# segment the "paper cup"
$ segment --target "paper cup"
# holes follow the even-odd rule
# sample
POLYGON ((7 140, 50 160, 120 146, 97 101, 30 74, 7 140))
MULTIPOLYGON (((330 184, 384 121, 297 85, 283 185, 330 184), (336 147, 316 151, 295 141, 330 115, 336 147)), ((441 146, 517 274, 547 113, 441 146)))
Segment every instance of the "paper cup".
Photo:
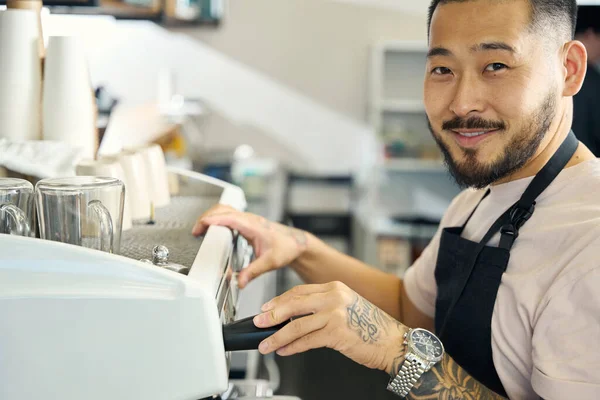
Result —
POLYGON ((150 189, 148 172, 145 166, 145 162, 143 156, 137 152, 129 151, 125 151, 119 154, 118 159, 124 171, 128 186, 128 199, 132 218, 134 221, 149 220, 151 216, 151 208, 150 189))
POLYGON ((23 10, 7 10, 0 13, 0 136, 14 141, 37 140, 41 139, 41 94, 42 86, 41 61, 38 51, 38 45, 39 41, 37 15, 33 11, 23 10))
POLYGON ((167 206, 170 202, 170 197, 169 178, 164 154, 161 147, 155 143, 151 145, 129 149, 129 151, 137 152, 142 156, 149 180, 148 183, 148 188, 151 201, 155 207, 162 207, 167 206))
POLYGON ((49 40, 46 54, 43 105, 43 138, 47 140, 55 140, 64 142, 81 149, 85 158, 95 158, 97 148, 96 107, 92 89, 88 66, 82 46, 77 38, 68 36, 51 36, 49 40))

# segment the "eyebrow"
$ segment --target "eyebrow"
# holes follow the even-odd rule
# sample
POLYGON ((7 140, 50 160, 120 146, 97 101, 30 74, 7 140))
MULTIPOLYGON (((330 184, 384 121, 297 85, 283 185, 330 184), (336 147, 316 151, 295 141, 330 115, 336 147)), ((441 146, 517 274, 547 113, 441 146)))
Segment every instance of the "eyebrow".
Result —
POLYGON ((517 53, 516 49, 508 44, 503 42, 485 42, 471 47, 471 51, 475 52, 478 51, 503 50, 512 53, 517 53))
MULTIPOLYGON (((508 44, 503 42, 485 42, 473 46, 470 48, 471 52, 491 51, 496 50, 501 50, 509 52, 513 54, 517 53, 516 49, 508 44)), ((429 50, 427 54, 427 58, 438 56, 444 56, 449 57, 453 55, 453 54, 450 50, 443 47, 434 47, 429 50)))
POLYGON ((430 58, 436 56, 448 56, 446 57, 452 56, 453 53, 449 50, 445 48, 441 47, 434 47, 429 50, 427 54, 427 58, 430 58))

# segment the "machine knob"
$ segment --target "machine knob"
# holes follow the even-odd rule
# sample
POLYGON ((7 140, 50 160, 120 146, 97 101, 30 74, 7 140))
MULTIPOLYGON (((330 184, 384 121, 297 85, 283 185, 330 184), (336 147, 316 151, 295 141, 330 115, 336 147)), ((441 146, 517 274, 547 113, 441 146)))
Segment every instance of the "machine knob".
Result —
POLYGON ((153 248, 152 254, 152 258, 153 264, 157 265, 164 264, 168 263, 169 251, 167 247, 163 245, 158 245, 153 248))
POLYGON ((176 272, 187 275, 191 268, 178 264, 168 262, 169 255, 169 251, 167 247, 163 245, 158 245, 153 247, 152 254, 152 260, 143 259, 141 261, 176 272))
POLYGON ((252 260, 253 255, 253 249, 251 245, 240 235, 238 235, 235 248, 234 255, 235 255, 233 268, 235 272, 240 272, 244 268, 249 265, 252 260))

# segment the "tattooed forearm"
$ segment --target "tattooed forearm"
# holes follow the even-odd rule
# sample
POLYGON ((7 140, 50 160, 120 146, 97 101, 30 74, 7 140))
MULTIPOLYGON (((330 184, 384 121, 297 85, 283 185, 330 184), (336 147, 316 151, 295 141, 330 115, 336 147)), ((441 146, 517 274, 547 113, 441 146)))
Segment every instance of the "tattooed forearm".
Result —
POLYGON ((377 325, 373 322, 372 313, 372 306, 365 300, 357 296, 356 296, 355 301, 347 308, 348 314, 348 325, 357 332, 363 341, 367 343, 373 343, 377 341, 380 333, 377 325))
POLYGON ((297 245, 301 248, 305 248, 307 245, 308 240, 307 233, 304 231, 294 228, 287 228, 287 234, 291 236, 295 241, 297 245))
POLYGON ((373 343, 377 342, 382 334, 388 334, 391 329, 402 327, 400 323, 365 299, 357 295, 351 305, 347 307, 348 316, 347 318, 348 326, 354 330, 361 338, 366 343, 373 343))
POLYGON ((283 234, 290 236, 296 243, 299 248, 306 248, 308 241, 308 237, 306 232, 298 229, 281 225, 280 224, 272 223, 269 220, 265 219, 263 224, 266 229, 270 230, 272 229, 283 234))
POLYGON ((449 356, 445 354, 444 358, 429 371, 422 375, 409 394, 408 398, 414 400, 436 399, 453 400, 457 399, 478 400, 497 400, 505 398, 487 388, 482 384, 477 381, 463 369, 449 356))

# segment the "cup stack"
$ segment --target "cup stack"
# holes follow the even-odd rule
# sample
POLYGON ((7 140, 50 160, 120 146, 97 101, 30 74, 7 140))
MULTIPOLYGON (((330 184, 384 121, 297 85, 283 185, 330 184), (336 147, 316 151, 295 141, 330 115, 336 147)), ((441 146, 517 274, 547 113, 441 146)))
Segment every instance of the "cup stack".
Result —
POLYGON ((39 36, 38 17, 34 11, 10 9, 0 13, 0 138, 7 138, 14 141, 39 140, 41 136, 41 100, 42 80, 41 59, 39 53, 39 36))
POLYGON ((131 151, 123 151, 116 158, 121 165, 124 171, 127 183, 127 198, 132 220, 139 222, 148 222, 152 217, 152 203, 150 187, 151 180, 150 171, 147 169, 144 158, 139 152, 131 151))
POLYGON ((69 143, 83 150, 82 155, 87 158, 95 158, 98 146, 97 130, 95 125, 96 115, 95 99, 93 95, 89 71, 83 48, 79 41, 76 37, 64 36, 54 36, 49 38, 46 54, 45 67, 43 107, 43 139, 48 140, 55 140, 69 143))
POLYGON ((41 0, 6 0, 6 4, 8 9, 12 9, 29 10, 34 12, 36 16, 37 23, 38 29, 38 38, 40 39, 38 42, 38 53, 41 60, 45 57, 45 46, 43 38, 42 18, 41 13, 42 15, 43 1, 41 0))
POLYGON ((140 154, 142 156, 144 168, 147 172, 148 178, 147 184, 150 200, 155 208, 165 207, 170 204, 170 193, 168 171, 166 165, 165 156, 161 147, 157 144, 149 144, 149 145, 128 149, 128 151, 140 154))

